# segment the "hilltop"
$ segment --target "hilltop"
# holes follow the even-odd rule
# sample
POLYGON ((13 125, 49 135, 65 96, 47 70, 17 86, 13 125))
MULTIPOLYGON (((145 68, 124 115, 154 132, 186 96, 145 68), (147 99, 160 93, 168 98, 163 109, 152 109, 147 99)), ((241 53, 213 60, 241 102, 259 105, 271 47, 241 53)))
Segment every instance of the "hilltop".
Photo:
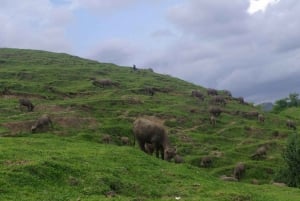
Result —
POLYGON ((216 92, 225 98, 226 105, 215 100, 214 96, 208 94, 208 89, 170 76, 156 73, 151 69, 139 69, 135 70, 131 67, 122 67, 108 63, 102 63, 62 53, 53 53, 44 51, 12 49, 0 49, 0 136, 1 162, 0 196, 1 200, 14 200, 20 197, 24 200, 171 200, 177 198, 183 200, 260 200, 300 200, 300 190, 286 187, 277 187, 270 184, 283 161, 281 155, 288 135, 294 131, 287 128, 285 124, 287 118, 298 120, 299 111, 286 111, 279 115, 265 112, 251 104, 242 102, 239 98, 230 96, 229 91, 221 90, 216 92), (184 157, 185 163, 180 164, 171 163, 157 159, 142 152, 136 147, 122 145, 120 137, 127 136, 132 143, 132 123, 138 117, 144 117, 163 124, 167 129, 172 145, 176 146, 179 154, 184 157), (54 127, 48 131, 32 134, 29 130, 37 118, 46 113, 52 118, 54 127), (246 173, 239 182, 225 182, 218 178, 223 175, 231 176, 234 166, 239 162, 245 163, 246 173), (18 99, 28 97, 35 106, 34 111, 20 110, 18 99), (221 114, 216 119, 216 125, 210 125, 211 107, 220 108, 221 114), (250 157, 261 146, 267 147, 267 156, 254 159, 250 157), (206 169, 201 164, 201 158, 208 156, 212 159, 212 165, 206 169), (103 143, 102 138, 105 134, 112 137, 110 144, 103 143), (255 114, 264 114, 265 122, 258 121, 255 114), (198 91, 204 99, 192 96, 192 91, 198 91))

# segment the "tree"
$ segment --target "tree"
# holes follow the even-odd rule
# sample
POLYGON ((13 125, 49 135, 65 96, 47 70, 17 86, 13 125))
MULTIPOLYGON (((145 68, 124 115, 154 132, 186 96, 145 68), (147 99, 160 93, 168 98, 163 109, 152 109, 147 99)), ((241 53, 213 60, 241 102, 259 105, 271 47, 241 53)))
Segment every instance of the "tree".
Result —
POLYGON ((283 153, 283 158, 285 162, 285 166, 279 173, 281 178, 288 186, 293 187, 300 187, 300 135, 299 137, 296 133, 289 136, 286 148, 283 153))
POLYGON ((273 109, 274 112, 280 112, 285 109, 289 107, 296 107, 300 106, 300 103, 299 94, 295 93, 291 93, 290 92, 289 97, 282 99, 276 101, 273 109))
POLYGON ((289 107, 298 107, 299 105, 299 97, 298 99, 299 95, 300 94, 295 93, 291 93, 290 95, 289 93, 289 99, 288 97, 289 101, 288 103, 289 107))
POLYGON ((273 111, 274 110, 275 112, 279 112, 287 108, 288 106, 288 98, 284 98, 284 99, 277 100, 275 103, 273 111))

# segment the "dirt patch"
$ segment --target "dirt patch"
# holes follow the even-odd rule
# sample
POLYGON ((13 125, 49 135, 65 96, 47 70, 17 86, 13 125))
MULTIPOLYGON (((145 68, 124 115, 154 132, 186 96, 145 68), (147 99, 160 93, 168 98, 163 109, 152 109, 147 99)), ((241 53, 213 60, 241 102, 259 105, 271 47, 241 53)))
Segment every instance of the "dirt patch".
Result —
POLYGON ((26 160, 7 160, 2 163, 6 166, 18 166, 30 164, 30 161, 26 160))
POLYGON ((31 127, 34 123, 36 121, 23 121, 19 122, 12 122, 4 123, 1 125, 10 131, 10 132, 3 135, 6 136, 15 136, 23 132, 29 132, 31 131, 31 127))
POLYGON ((34 111, 38 112, 49 113, 69 113, 71 112, 71 108, 70 107, 66 108, 61 106, 55 105, 36 105, 34 109, 34 111))
POLYGON ((97 122, 97 120, 92 118, 88 118, 72 117, 55 117, 53 120, 55 125, 56 124, 60 126, 60 127, 67 128, 71 128, 76 129, 85 128, 94 129, 99 127, 99 122, 97 122))

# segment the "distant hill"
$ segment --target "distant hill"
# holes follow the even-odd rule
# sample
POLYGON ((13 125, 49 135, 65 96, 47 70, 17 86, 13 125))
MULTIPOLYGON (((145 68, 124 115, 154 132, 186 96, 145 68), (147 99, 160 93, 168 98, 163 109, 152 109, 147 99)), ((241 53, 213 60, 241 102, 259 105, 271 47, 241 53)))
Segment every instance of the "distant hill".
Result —
POLYGON ((264 122, 258 121, 257 114, 264 112, 259 108, 244 102, 240 99, 233 97, 226 91, 217 90, 218 96, 208 94, 211 91, 203 86, 199 86, 171 76, 156 73, 149 69, 122 67, 108 63, 102 63, 66 54, 43 51, 2 48, 0 52, 0 173, 0 200, 159 200, 199 200, 210 201, 214 200, 281 201, 298 201, 300 197, 299 190, 286 187, 278 187, 271 184, 278 168, 284 163, 281 156, 288 135, 294 131, 287 129, 285 123, 286 119, 291 117, 299 123, 300 112, 295 110, 287 110, 280 114, 266 113, 264 122), (165 126, 168 132, 171 144, 177 148, 177 153, 185 159, 183 164, 163 161, 140 151, 138 146, 124 146, 119 138, 128 137, 133 144, 133 121, 139 117, 147 118, 165 126), (53 129, 31 133, 30 128, 42 114, 48 114, 53 122, 53 129), (219 179, 230 177, 235 166, 242 161, 247 169, 239 182, 229 182, 219 179), (29 98, 35 106, 33 111, 29 112, 23 107, 19 107, 19 98, 29 98), (266 156, 254 156, 257 149, 262 146, 268 147, 266 156), (215 108, 221 115, 216 114, 216 125, 211 125, 210 119, 215 108), (110 144, 103 143, 102 138, 107 135, 111 136, 110 144), (210 158, 212 162, 205 166, 201 160, 206 157, 210 158))
POLYGON ((270 102, 264 102, 266 103, 262 103, 258 105, 258 106, 262 108, 263 111, 267 111, 267 112, 272 110, 274 106, 274 104, 270 102))

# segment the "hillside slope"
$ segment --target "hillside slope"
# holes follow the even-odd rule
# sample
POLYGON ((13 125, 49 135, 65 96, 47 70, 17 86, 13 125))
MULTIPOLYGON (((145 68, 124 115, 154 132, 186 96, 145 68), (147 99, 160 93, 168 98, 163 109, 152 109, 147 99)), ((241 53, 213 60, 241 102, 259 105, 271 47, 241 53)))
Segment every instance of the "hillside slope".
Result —
POLYGON ((2 174, 0 196, 1 200, 13 200, 21 196, 25 200, 77 200, 101 200, 105 199, 126 200, 173 200, 177 197, 185 200, 221 200, 299 200, 300 192, 296 189, 269 185, 275 173, 282 163, 281 153, 288 135, 294 131, 285 127, 286 118, 298 120, 296 116, 291 116, 287 114, 277 115, 265 113, 265 122, 259 122, 256 117, 249 115, 254 112, 264 113, 251 105, 239 102, 239 99, 230 97, 225 91, 218 91, 226 100, 226 105, 216 103, 213 96, 207 95, 207 89, 170 76, 158 74, 149 69, 139 69, 135 71, 129 67, 121 67, 111 64, 97 62, 76 57, 70 55, 31 50, 0 49, 0 132, 1 166, 0 170, 2 174), (120 136, 128 136, 132 143, 132 122, 138 117, 145 117, 166 125, 172 145, 177 147, 178 153, 185 158, 185 163, 180 165, 159 160, 143 153, 137 147, 121 146, 120 136), (38 117, 47 113, 53 120, 54 128, 49 131, 32 134, 30 128, 38 117), (234 167, 239 161, 246 164, 246 172, 240 182, 225 182, 218 179, 222 175, 230 176, 234 167), (25 108, 19 108, 18 98, 30 98, 35 106, 34 111, 29 113, 25 108), (209 120, 211 115, 208 110, 212 107, 220 108, 222 112, 214 127, 209 120), (251 158, 257 148, 262 146, 268 147, 266 157, 251 158), (208 156, 214 161, 208 169, 201 166, 201 158, 208 156), (112 138, 110 145, 103 144, 101 138, 108 133, 112 138), (191 96, 193 90, 197 90, 204 96, 204 100, 191 96), (262 185, 252 185, 253 182, 262 185))

